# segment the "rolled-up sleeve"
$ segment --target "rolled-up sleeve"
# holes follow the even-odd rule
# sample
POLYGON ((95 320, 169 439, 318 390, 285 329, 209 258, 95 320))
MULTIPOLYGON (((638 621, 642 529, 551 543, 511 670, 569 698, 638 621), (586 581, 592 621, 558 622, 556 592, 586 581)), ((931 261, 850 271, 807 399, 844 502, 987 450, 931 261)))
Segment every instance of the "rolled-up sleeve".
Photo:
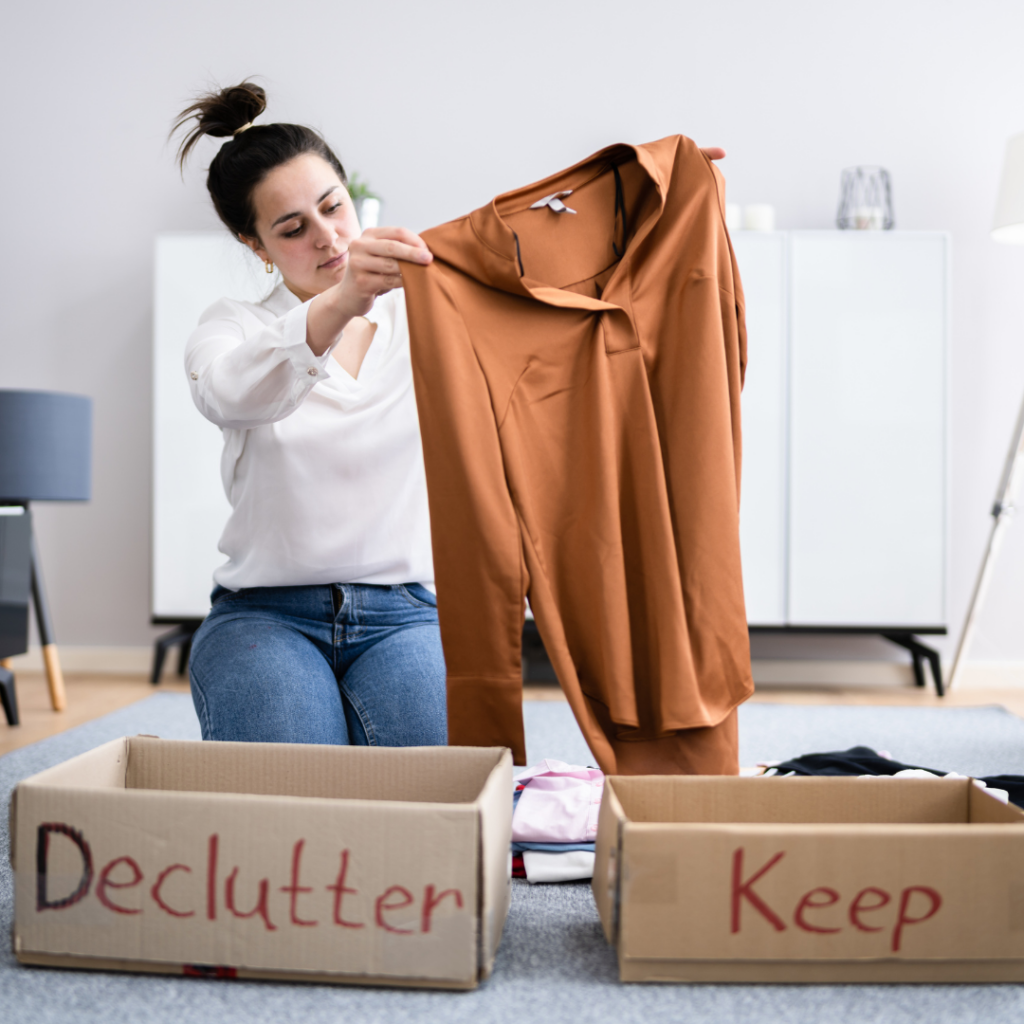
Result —
POLYGON ((205 417, 222 428, 246 429, 281 420, 293 413, 325 373, 331 349, 318 358, 306 342, 308 301, 246 337, 242 307, 231 300, 221 300, 206 311, 186 347, 185 368, 194 402, 205 417))

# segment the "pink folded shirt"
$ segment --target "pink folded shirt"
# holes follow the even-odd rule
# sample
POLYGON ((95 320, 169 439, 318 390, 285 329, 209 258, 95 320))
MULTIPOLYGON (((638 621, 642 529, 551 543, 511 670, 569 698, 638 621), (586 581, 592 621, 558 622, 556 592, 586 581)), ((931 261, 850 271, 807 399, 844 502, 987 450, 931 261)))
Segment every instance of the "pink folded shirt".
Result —
POLYGON ((596 839, 604 773, 597 769, 567 764, 557 760, 547 759, 516 777, 517 786, 525 784, 514 813, 512 824, 512 840, 520 842, 572 843, 591 842, 596 839))

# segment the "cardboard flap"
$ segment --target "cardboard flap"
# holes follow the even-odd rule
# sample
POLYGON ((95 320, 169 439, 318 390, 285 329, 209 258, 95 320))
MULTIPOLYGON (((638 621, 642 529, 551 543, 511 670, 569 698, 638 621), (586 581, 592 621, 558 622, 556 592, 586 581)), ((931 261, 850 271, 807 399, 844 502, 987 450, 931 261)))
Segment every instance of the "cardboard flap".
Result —
POLYGON ((126 786, 132 789, 413 802, 471 803, 476 800, 501 756, 499 748, 459 748, 439 747, 397 748, 202 741, 175 741, 136 737, 131 739, 126 786))
POLYGON ((611 777, 605 777, 599 821, 594 870, 591 886, 606 939, 610 944, 614 944, 617 936, 617 915, 619 884, 619 870, 621 847, 621 826, 627 820, 615 790, 615 783, 622 780, 611 777))
POLYGON ((1004 804, 976 785, 972 785, 969 792, 969 822, 973 824, 993 824, 1012 823, 1019 824, 1024 823, 1024 813, 1018 806, 1004 804))
MULTIPOLYGON (((758 778, 679 776, 615 777, 614 788, 630 821, 640 823, 893 824, 925 824, 968 823, 973 792, 979 792, 969 779, 861 777, 826 777, 758 778)), ((991 821, 1024 823, 1024 815, 1012 808, 1009 815, 991 821)))
POLYGON ((17 871, 16 858, 16 845, 14 838, 17 834, 16 821, 17 823, 17 788, 11 794, 8 811, 9 839, 9 860, 12 871, 17 871))
POLYGON ((125 789, 128 761, 129 739, 120 737, 19 782, 19 787, 30 786, 45 786, 67 788, 108 788, 125 789))
POLYGON ((511 751, 501 747, 499 760, 492 770, 478 798, 480 841, 480 975, 485 978, 490 976, 511 902, 510 848, 512 825, 513 768, 511 751))

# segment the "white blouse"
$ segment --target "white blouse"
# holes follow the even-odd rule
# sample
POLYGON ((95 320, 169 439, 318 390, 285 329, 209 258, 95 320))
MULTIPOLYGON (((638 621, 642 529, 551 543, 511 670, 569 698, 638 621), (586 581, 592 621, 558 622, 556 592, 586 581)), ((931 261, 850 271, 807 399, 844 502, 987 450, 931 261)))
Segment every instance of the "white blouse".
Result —
POLYGON ((222 428, 225 443, 221 466, 222 482, 233 510, 218 546, 229 560, 214 572, 214 581, 229 589, 341 582, 383 584, 418 582, 434 586, 425 474, 412 376, 404 293, 398 289, 379 298, 366 318, 378 326, 355 380, 327 353, 317 358, 306 343, 308 303, 302 303, 281 283, 262 304, 222 299, 205 311, 186 348, 185 365, 194 402, 205 417, 222 428))

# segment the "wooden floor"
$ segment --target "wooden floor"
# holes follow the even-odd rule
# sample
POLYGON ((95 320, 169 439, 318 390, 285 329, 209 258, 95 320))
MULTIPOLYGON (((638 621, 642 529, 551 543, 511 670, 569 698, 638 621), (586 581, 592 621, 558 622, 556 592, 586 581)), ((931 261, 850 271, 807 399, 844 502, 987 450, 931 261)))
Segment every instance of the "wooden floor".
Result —
POLYGON ((51 708, 48 688, 44 674, 24 671, 16 674, 16 688, 21 724, 15 727, 8 726, 0 712, 0 756, 11 751, 83 724, 143 699, 158 691, 189 693, 187 682, 169 674, 158 687, 153 687, 145 676, 74 674, 66 674, 67 706, 63 712, 54 712, 51 708))
MULTIPOLYGON (((49 737, 146 698, 156 691, 189 693, 187 682, 168 673, 158 687, 152 686, 144 676, 72 674, 66 676, 68 707, 61 713, 51 711, 45 678, 41 673, 19 672, 16 682, 21 722, 17 727, 8 727, 0 716, 0 755, 49 737)), ((751 700, 757 702, 804 704, 915 706, 928 707, 1002 706, 1024 719, 1024 687, 1013 689, 959 689, 940 699, 929 689, 872 686, 785 686, 774 684, 761 686, 751 700)), ((526 684, 523 698, 531 700, 565 700, 561 690, 554 684, 526 684)))

